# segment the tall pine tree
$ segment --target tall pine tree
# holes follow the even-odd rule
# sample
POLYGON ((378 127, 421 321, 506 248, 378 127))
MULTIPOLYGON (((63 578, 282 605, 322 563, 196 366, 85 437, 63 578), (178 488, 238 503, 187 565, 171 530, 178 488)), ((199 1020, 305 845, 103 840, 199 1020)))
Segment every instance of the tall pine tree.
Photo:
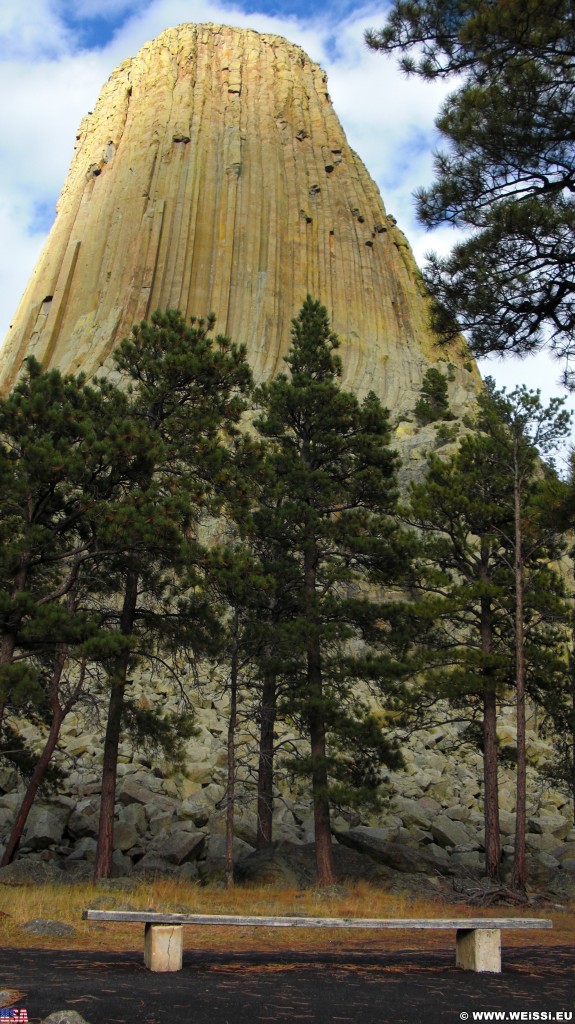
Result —
POLYGON ((362 402, 340 386, 341 363, 336 353, 339 341, 330 329, 327 310, 309 296, 292 324, 292 345, 286 360, 291 374, 281 374, 258 391, 262 412, 255 426, 270 444, 268 493, 256 514, 259 533, 290 556, 297 567, 297 611, 291 624, 292 666, 289 696, 292 718, 300 722, 309 740, 309 755, 302 766, 311 778, 318 882, 325 885, 335 881, 331 839, 330 800, 351 801, 353 790, 367 792, 362 770, 374 761, 398 764, 398 754, 353 687, 369 674, 366 659, 353 657, 353 643, 360 645, 368 634, 375 635, 385 616, 382 606, 366 592, 371 573, 377 571, 380 584, 398 580, 406 567, 406 545, 395 519, 397 455, 389 448, 390 433, 387 412, 372 392, 362 402))
MULTIPOLYGON (((201 583, 198 571, 204 554, 196 536, 201 521, 217 514, 237 490, 230 444, 245 406, 245 397, 252 384, 245 351, 220 334, 212 338, 215 318, 185 320, 178 310, 154 313, 150 321, 134 326, 131 338, 123 340, 114 355, 115 364, 130 386, 128 437, 141 431, 148 437, 148 449, 136 465, 134 476, 103 527, 103 538, 118 537, 118 556, 107 567, 121 598, 114 626, 127 643, 110 668, 110 695, 104 749, 100 817, 95 877, 107 876, 111 872, 117 759, 130 670, 142 649, 137 636, 146 635, 153 623, 152 636, 177 644, 179 630, 172 631, 174 617, 170 613, 170 602, 174 597, 174 572, 186 577, 190 596, 185 604, 189 615, 203 603, 193 591, 201 583)), ((204 622, 183 622, 182 633, 196 649, 204 638, 204 622)))
POLYGON ((407 520, 421 532, 423 547, 416 588, 428 598, 418 607, 422 620, 421 640, 431 664, 423 675, 428 695, 449 699, 460 711, 467 706, 471 713, 479 713, 482 725, 486 875, 495 880, 500 877, 497 725, 499 703, 514 689, 517 712, 518 777, 517 782, 517 826, 513 881, 517 889, 525 890, 525 693, 527 673, 532 674, 531 687, 534 693, 543 650, 555 651, 557 639, 553 624, 564 615, 561 581, 551 566, 562 550, 562 538, 539 522, 536 499, 543 478, 538 469, 537 443, 545 450, 563 434, 567 419, 558 401, 543 410, 537 397, 520 389, 511 396, 496 392, 490 381, 481 397, 474 431, 463 437, 457 452, 445 461, 432 455, 424 482, 412 485, 407 520))
POLYGON ((0 718, 8 728, 7 745, 12 748, 20 735, 13 715, 29 717, 48 733, 40 757, 28 758, 27 789, 15 819, 2 862, 8 864, 16 852, 32 803, 48 772, 64 718, 89 690, 95 700, 93 658, 104 660, 118 652, 115 640, 102 625, 99 600, 109 587, 96 585, 110 551, 101 550, 94 526, 107 518, 122 489, 135 454, 120 444, 111 449, 110 426, 126 415, 127 397, 105 380, 87 384, 83 376, 63 376, 56 370, 44 372, 33 358, 13 392, 0 405, 0 467, 3 495, 0 517, 1 550, 0 557, 0 621, 2 633, 0 664, 0 718))

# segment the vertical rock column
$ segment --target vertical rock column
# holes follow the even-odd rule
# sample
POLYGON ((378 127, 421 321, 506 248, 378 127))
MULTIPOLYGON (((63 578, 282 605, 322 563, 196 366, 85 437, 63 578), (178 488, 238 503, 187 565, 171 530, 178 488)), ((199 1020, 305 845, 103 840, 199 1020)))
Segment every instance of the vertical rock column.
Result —
MULTIPOLYGON (((5 391, 14 381, 25 357, 33 353, 46 365, 91 374, 109 366, 110 352, 133 324, 158 308, 179 307, 186 315, 216 313, 219 330, 246 344, 257 379, 268 378, 280 367, 289 343, 290 322, 308 292, 325 304, 341 341, 346 380, 360 395, 372 388, 395 410, 411 407, 426 367, 440 357, 428 325, 428 309, 409 247, 383 206, 378 190, 346 140, 329 98, 325 73, 300 48, 279 37, 215 25, 183 25, 165 32, 113 72, 92 112, 81 123, 71 168, 59 200, 55 223, 20 305, 0 359, 0 383, 5 391)), ((456 365, 469 358, 455 346, 448 356, 456 365)))

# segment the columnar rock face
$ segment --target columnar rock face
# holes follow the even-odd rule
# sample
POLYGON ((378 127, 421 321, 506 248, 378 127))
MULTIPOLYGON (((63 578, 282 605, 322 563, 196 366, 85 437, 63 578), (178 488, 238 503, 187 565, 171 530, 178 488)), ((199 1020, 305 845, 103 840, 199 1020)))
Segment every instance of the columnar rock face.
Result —
MULTIPOLYGON (((33 353, 44 365, 91 374, 106 366, 115 343, 156 308, 178 307, 188 315, 216 314, 219 330, 246 344, 257 379, 268 378, 280 367, 289 343, 290 322, 308 292, 325 304, 341 341, 346 380, 360 395, 373 387, 394 410, 410 409, 427 366, 441 357, 428 326, 428 309, 408 243, 385 211, 377 189, 357 155, 350 149, 328 96, 326 75, 303 51, 280 37, 216 25, 184 25, 166 31, 116 70, 103 89, 95 110, 81 122, 73 162, 61 195, 55 224, 22 300, 0 359, 0 385, 9 389, 25 357, 33 353)), ((466 355, 457 346, 448 353, 463 395, 477 385, 466 355)))

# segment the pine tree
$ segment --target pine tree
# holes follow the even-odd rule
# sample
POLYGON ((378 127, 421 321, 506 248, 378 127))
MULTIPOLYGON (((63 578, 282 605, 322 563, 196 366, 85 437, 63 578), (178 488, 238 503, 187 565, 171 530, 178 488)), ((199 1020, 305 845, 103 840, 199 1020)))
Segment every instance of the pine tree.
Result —
POLYGON ((104 749, 100 819, 95 877, 108 876, 111 870, 117 757, 130 670, 136 658, 151 647, 149 637, 143 651, 139 638, 152 628, 156 642, 181 644, 183 635, 197 650, 205 640, 205 620, 181 623, 170 636, 175 617, 170 613, 176 586, 174 574, 186 575, 190 596, 183 606, 206 614, 206 604, 194 591, 200 583, 199 568, 205 554, 195 535, 202 519, 217 514, 238 488, 229 441, 235 435, 252 379, 244 351, 222 336, 210 337, 216 318, 185 320, 178 310, 167 310, 134 327, 131 338, 123 341, 114 354, 115 365, 131 385, 129 414, 126 429, 128 440, 141 431, 148 438, 147 449, 133 465, 133 473, 124 495, 114 507, 102 529, 102 542, 115 544, 119 555, 106 568, 121 596, 120 612, 115 617, 115 628, 125 640, 125 647, 110 666, 110 695, 104 749))
MULTIPOLYGON (((545 778, 554 786, 567 793, 572 803, 575 822, 575 622, 572 587, 569 587, 570 603, 570 639, 566 649, 560 650, 560 657, 552 664, 546 663, 546 669, 537 682, 534 697, 545 712, 544 730, 552 741, 553 755, 542 770, 545 778)), ((564 480, 554 471, 547 474, 540 504, 541 519, 549 528, 561 528, 571 539, 575 515, 575 452, 571 449, 568 475, 564 480)), ((570 546, 569 554, 572 561, 575 554, 575 550, 570 546)))
POLYGON ((67 615, 61 600, 74 589, 83 562, 92 556, 87 514, 94 504, 94 487, 106 487, 107 469, 100 459, 105 424, 122 397, 104 383, 88 387, 83 377, 64 377, 56 370, 45 373, 33 358, 27 361, 25 373, 10 396, 0 403, 0 479, 2 486, 2 503, 0 509, 0 726, 8 702, 22 704, 33 695, 38 679, 27 655, 25 630, 37 644, 43 634, 49 638, 58 635, 58 617, 65 626, 67 615))
MULTIPOLYGON (((277 722, 286 717, 286 688, 290 688, 287 680, 294 665, 292 627, 297 605, 292 586, 296 573, 289 557, 272 556, 266 542, 252 534, 243 541, 249 545, 236 552, 234 560, 241 572, 241 581, 235 582, 229 575, 225 581, 218 579, 218 589, 224 584, 234 630, 230 636, 232 653, 237 659, 236 683, 243 683, 245 706, 244 716, 249 716, 258 729, 257 805, 256 848, 261 849, 272 844, 275 772, 275 743, 277 722)), ((230 678, 234 675, 230 666, 230 678)), ((240 690, 236 684, 236 696, 240 690)))
POLYGON ((274 463, 266 444, 251 444, 247 459, 243 460, 242 471, 250 485, 250 506, 246 509, 240 506, 241 520, 238 525, 245 551, 250 551, 251 563, 244 557, 242 570, 241 611, 242 632, 241 649, 250 666, 249 700, 258 731, 257 809, 256 848, 261 849, 272 845, 276 743, 276 723, 284 717, 285 694, 294 671, 293 644, 293 623, 298 614, 298 593, 299 575, 297 561, 282 540, 269 533, 269 524, 275 515, 281 514, 282 496, 274 484, 274 463))
MULTIPOLYGON (((515 622, 515 676, 517 735, 517 784, 515 852, 512 882, 517 890, 525 892, 527 883, 525 855, 526 811, 526 720, 525 707, 526 685, 526 611, 527 561, 535 557, 541 559, 541 541, 539 537, 534 545, 533 537, 525 534, 530 524, 525 522, 530 493, 533 487, 537 455, 553 452, 569 430, 571 415, 563 410, 564 400, 554 398, 548 407, 542 407, 539 393, 520 387, 507 396, 504 391, 490 396, 511 443, 506 468, 513 480, 513 527, 515 622)), ((492 429, 491 421, 486 425, 492 429)))
POLYGON ((469 229, 446 258, 434 255, 424 277, 437 301, 436 326, 447 336, 464 329, 476 354, 495 352, 528 353, 547 345, 558 357, 565 357, 565 380, 574 386, 568 359, 572 353, 575 322, 574 208, 575 166, 575 3, 571 0, 508 0, 504 3, 466 0, 394 0, 383 30, 367 33, 368 45, 387 53, 400 52, 402 69, 425 79, 455 78, 455 90, 447 97, 436 124, 446 146, 436 156, 436 178, 431 187, 417 191, 418 217, 428 228, 447 223, 469 229))
POLYGON ((255 426, 271 446, 268 461, 271 472, 268 495, 255 515, 259 532, 297 564, 297 612, 291 624, 292 662, 289 697, 292 720, 299 721, 309 740, 310 752, 300 767, 311 776, 318 882, 329 885, 335 878, 331 842, 330 799, 350 800, 354 787, 365 795, 369 787, 359 779, 369 761, 399 763, 397 753, 353 688, 367 674, 366 661, 352 656, 351 642, 361 643, 367 634, 375 635, 384 611, 365 591, 372 570, 377 569, 380 584, 399 579, 405 568, 406 546, 395 520, 397 458, 389 447, 388 415, 372 392, 362 403, 340 386, 341 363, 336 353, 338 342, 330 327, 326 309, 308 296, 292 326, 292 346, 286 359, 291 375, 282 374, 260 389, 258 397, 262 412, 255 426))
POLYGON ((449 408, 448 387, 447 378, 436 367, 432 367, 426 372, 421 389, 421 396, 415 406, 414 412, 419 423, 426 424, 442 420, 450 420, 455 419, 449 408))
POLYGON ((259 554, 261 566, 266 575, 267 587, 259 591, 254 630, 257 647, 254 668, 255 684, 252 688, 256 695, 256 716, 259 728, 257 787, 257 815, 256 850, 270 846, 273 839, 274 786, 276 779, 276 729, 278 722, 290 719, 290 682, 297 674, 297 655, 294 661, 293 629, 298 616, 299 576, 297 563, 290 552, 283 551, 256 534, 251 540, 259 554))
POLYGON ((17 850, 31 805, 48 772, 64 718, 94 684, 87 660, 97 647, 98 656, 111 655, 114 641, 100 629, 99 616, 84 603, 86 580, 101 557, 94 544, 92 521, 108 511, 108 503, 115 486, 108 461, 102 456, 107 444, 107 425, 126 405, 125 397, 111 385, 101 381, 89 386, 82 376, 63 377, 57 370, 44 373, 34 359, 29 359, 25 373, 10 396, 0 404, 0 471, 4 494, 0 510, 1 554, 0 618, 2 623, 2 653, 0 671, 1 715, 10 732, 9 746, 18 734, 10 720, 11 714, 26 715, 38 725, 49 729, 40 758, 29 759, 26 793, 18 810, 2 862, 9 863, 17 850))
POLYGON ((557 637, 552 625, 564 614, 561 581, 551 567, 563 547, 557 532, 539 525, 535 499, 541 483, 537 460, 539 450, 546 452, 563 434, 569 419, 556 399, 544 410, 537 395, 520 388, 510 396, 496 392, 490 381, 482 397, 474 432, 463 437, 457 452, 445 461, 432 456, 425 482, 412 486, 407 519, 424 534, 424 551, 418 588, 433 599, 421 604, 422 631, 436 664, 426 672, 430 691, 459 705, 480 708, 483 738, 486 875, 499 879, 500 861, 497 768, 497 705, 509 689, 514 688, 517 714, 517 826, 513 880, 516 889, 525 890, 525 693, 527 673, 541 671, 541 651, 555 648, 557 637))
MULTIPOLYGON (((63 378, 56 370, 45 374, 32 359, 27 374, 0 408, 1 431, 0 468, 5 498, 0 515, 3 543, 2 556, 1 719, 9 708, 35 706, 52 719, 46 746, 35 768, 6 853, 13 857, 31 804, 56 745, 62 720, 79 697, 78 680, 86 677, 87 658, 105 667, 110 685, 102 786, 101 829, 96 875, 110 873, 117 750, 121 727, 146 733, 177 754, 173 724, 149 713, 145 722, 126 694, 129 671, 139 658, 157 657, 181 643, 200 649, 214 625, 194 567, 203 555, 193 533, 202 514, 215 511, 237 486, 224 436, 233 434, 251 378, 244 352, 219 335, 212 344, 213 319, 186 325, 179 313, 171 311, 139 326, 117 352, 117 367, 133 381, 128 393, 100 380, 89 386, 82 378, 63 378), (176 571, 185 572, 189 595, 175 611, 176 571), (81 666, 74 682, 67 667, 75 661, 81 666)), ((186 716, 180 716, 177 730, 182 736, 190 729, 186 716)))
POLYGON ((226 888, 234 885, 234 826, 237 785, 237 745, 236 736, 238 719, 241 708, 240 704, 249 691, 252 704, 256 661, 261 649, 261 631, 258 614, 265 605, 265 595, 272 583, 251 549, 234 536, 229 523, 225 546, 215 545, 209 553, 208 575, 210 586, 216 593, 223 606, 219 619, 220 647, 218 660, 226 666, 225 684, 230 704, 227 738, 226 833, 226 888))

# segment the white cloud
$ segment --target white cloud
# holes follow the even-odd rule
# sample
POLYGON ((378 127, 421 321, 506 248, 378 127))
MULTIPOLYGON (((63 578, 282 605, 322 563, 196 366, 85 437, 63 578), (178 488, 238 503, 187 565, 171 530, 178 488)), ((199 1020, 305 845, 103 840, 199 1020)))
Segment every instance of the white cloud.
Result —
POLYGON ((34 192, 40 198, 58 193, 63 183, 63 168, 67 168, 72 155, 77 124, 97 97, 102 81, 103 65, 94 54, 87 54, 79 56, 71 56, 59 61, 37 60, 23 71, 22 65, 15 61, 0 65, 0 94, 12 97, 12 102, 4 104, 0 116, 0 158, 2 162, 2 188, 26 193, 32 198, 34 192))
POLYGON ((45 239, 44 232, 32 233, 25 229, 26 212, 18 205, 0 198, 0 236, 3 250, 1 279, 2 285, 2 306, 0 314, 7 329, 16 310, 17 303, 28 276, 38 257, 45 239))
POLYGON ((0 9, 0 54, 4 60, 9 57, 13 60, 34 61, 41 55, 45 58, 59 57, 70 50, 73 41, 64 23, 50 0, 15 0, 3 0, 0 9))

